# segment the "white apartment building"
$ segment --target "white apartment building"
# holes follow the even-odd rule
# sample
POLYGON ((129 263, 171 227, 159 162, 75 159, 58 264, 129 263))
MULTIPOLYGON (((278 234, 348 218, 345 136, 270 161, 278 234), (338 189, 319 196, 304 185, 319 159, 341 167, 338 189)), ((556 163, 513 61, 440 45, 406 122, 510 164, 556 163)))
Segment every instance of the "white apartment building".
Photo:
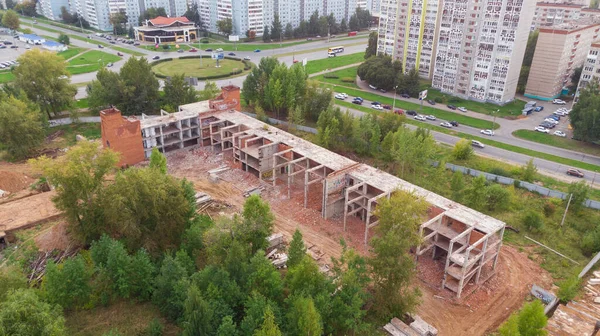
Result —
POLYGON ((598 81, 600 77, 600 63, 598 60, 598 56, 600 53, 600 41, 595 41, 597 42, 591 44, 590 48, 584 63, 580 79, 575 96, 574 102, 577 102, 581 90, 587 86, 592 80, 598 81))
POLYGON ((443 3, 432 85, 443 92, 478 101, 502 104, 512 101, 514 98, 527 41, 534 14, 535 2, 528 0, 443 0, 443 3))
POLYGON ((542 27, 549 27, 554 25, 567 24, 577 24, 579 20, 593 20, 600 23, 600 10, 586 7, 586 5, 581 2, 537 2, 536 7, 535 14, 532 28, 535 29, 542 27))
POLYGON ((592 42, 598 39, 600 24, 588 23, 582 23, 578 25, 566 24, 539 29, 539 35, 531 67, 525 92, 526 97, 548 101, 560 96, 571 82, 571 77, 575 69, 583 65, 588 55, 592 42))
POLYGON ((416 67, 419 73, 422 78, 431 78, 433 71, 433 64, 439 31, 440 11, 442 0, 405 0, 395 1, 383 0, 382 5, 378 31, 379 35, 378 44, 378 53, 387 54, 402 62, 404 73, 416 67))
POLYGON ((61 20, 61 7, 65 7, 68 11, 70 6, 69 4, 69 0, 39 0, 37 4, 37 13, 51 20, 61 20))

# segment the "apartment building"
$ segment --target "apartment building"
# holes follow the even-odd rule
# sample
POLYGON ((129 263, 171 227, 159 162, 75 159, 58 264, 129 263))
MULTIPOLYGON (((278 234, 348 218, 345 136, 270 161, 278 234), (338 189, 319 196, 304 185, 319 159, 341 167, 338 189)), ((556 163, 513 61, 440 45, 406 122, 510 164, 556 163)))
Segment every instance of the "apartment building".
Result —
POLYGON ((583 65, 587 58, 592 42, 598 39, 598 34, 600 30, 600 24, 582 22, 580 25, 566 24, 539 29, 539 35, 531 67, 525 92, 526 97, 542 100, 551 100, 560 96, 571 82, 570 78, 575 69, 583 65))
POLYGON ((410 0, 390 1, 386 0, 382 2, 380 22, 378 30, 379 37, 378 42, 378 53, 386 54, 401 61, 405 72, 414 68, 418 70, 421 77, 426 78, 431 78, 433 71, 433 65, 439 30, 440 11, 442 0, 410 0))
POLYGON ((51 20, 61 20, 61 7, 65 7, 68 10, 70 6, 69 4, 69 0, 39 0, 37 4, 37 13, 51 20))
POLYGON ((588 53, 584 62, 580 79, 575 95, 574 101, 577 102, 581 90, 587 86, 591 81, 598 81, 600 78, 600 63, 598 60, 598 56, 600 53, 600 41, 595 41, 590 47, 588 53))
POLYGON ((515 95, 518 79, 528 37, 534 14, 535 2, 527 0, 443 0, 432 86, 446 93, 472 100, 502 104, 512 101, 515 95))

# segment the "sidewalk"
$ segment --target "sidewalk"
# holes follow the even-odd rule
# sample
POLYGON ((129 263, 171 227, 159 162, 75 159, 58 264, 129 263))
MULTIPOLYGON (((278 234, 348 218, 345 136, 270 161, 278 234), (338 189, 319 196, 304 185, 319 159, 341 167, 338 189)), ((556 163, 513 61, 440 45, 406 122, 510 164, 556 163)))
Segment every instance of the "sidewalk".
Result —
POLYGON ((330 69, 326 69, 326 70, 315 73, 309 75, 309 78, 318 76, 324 74, 334 71, 342 70, 344 69, 353 67, 358 66, 363 63, 353 63, 355 64, 346 65, 341 67, 330 69))

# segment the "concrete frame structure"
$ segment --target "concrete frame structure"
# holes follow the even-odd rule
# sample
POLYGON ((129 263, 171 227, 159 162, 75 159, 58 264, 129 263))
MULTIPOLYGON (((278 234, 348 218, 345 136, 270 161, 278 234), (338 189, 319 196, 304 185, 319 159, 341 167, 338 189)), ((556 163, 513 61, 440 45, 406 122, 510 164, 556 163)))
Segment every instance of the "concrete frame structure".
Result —
POLYGON ((570 84, 573 72, 585 62, 591 45, 598 37, 600 29, 600 24, 591 22, 585 23, 580 20, 581 24, 576 25, 564 24, 546 28, 540 28, 539 35, 525 91, 525 97, 548 101, 558 97, 563 93, 563 89, 570 84))
POLYGON ((432 86, 442 92, 477 101, 504 104, 514 100, 519 76, 528 37, 534 13, 535 2, 527 0, 486 0, 482 1, 472 0, 443 0, 443 4, 432 86))
POLYGON ((190 42, 196 40, 198 37, 198 29, 194 22, 190 22, 186 17, 182 17, 168 18, 160 16, 154 19, 146 20, 145 26, 134 27, 135 39, 140 41, 157 43, 170 42, 190 42))
POLYGON ((103 144, 122 153, 122 163, 133 164, 148 158, 152 148, 157 147, 163 152, 198 146, 210 148, 233 162, 235 166, 258 177, 263 183, 287 185, 288 199, 293 191, 302 192, 304 197, 304 207, 319 210, 323 218, 341 217, 346 231, 348 217, 355 217, 364 223, 364 244, 368 242, 369 230, 379 224, 375 211, 381 199, 391 197, 395 192, 404 191, 424 200, 429 204, 427 219, 421 226, 419 232, 423 238, 422 245, 417 247, 416 258, 421 257, 431 250, 434 257, 446 253, 442 287, 451 290, 460 298, 466 285, 472 280, 477 284, 481 284, 494 274, 502 244, 505 223, 457 203, 375 168, 346 158, 239 112, 239 88, 227 85, 218 99, 179 106, 179 112, 152 118, 145 116, 140 120, 133 117, 123 118, 114 109, 101 111, 103 144), (105 135, 111 135, 110 144, 105 141, 105 135), (133 131, 126 133, 120 130, 124 127, 133 131), (119 142, 118 135, 123 135, 124 139, 119 142))

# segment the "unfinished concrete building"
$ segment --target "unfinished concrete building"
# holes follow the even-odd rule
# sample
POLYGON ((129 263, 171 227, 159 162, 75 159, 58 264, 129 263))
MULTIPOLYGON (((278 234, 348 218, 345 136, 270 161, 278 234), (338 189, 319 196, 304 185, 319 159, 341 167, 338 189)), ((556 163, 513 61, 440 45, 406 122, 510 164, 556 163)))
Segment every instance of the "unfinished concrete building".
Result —
POLYGON ((204 146, 221 153, 237 167, 256 176, 265 184, 280 185, 287 187, 288 199, 292 192, 303 194, 304 206, 320 211, 324 218, 340 218, 343 222, 345 231, 349 217, 358 218, 364 225, 364 243, 368 242, 370 229, 380 223, 374 212, 382 198, 390 198, 395 191, 405 191, 423 199, 430 205, 426 220, 419 229, 424 241, 416 250, 416 257, 424 257, 429 252, 434 259, 441 259, 445 263, 442 287, 454 291, 459 298, 468 283, 480 284, 493 275, 497 265, 505 224, 500 221, 426 190, 373 167, 359 163, 325 149, 296 136, 268 125, 233 109, 220 109, 211 101, 180 106, 179 112, 155 118, 142 118, 141 134, 149 127, 155 130, 151 138, 156 140, 147 143, 144 135, 144 148, 147 154, 155 146, 166 152, 190 146, 204 146), (177 140, 165 140, 165 129, 172 130, 177 140))

